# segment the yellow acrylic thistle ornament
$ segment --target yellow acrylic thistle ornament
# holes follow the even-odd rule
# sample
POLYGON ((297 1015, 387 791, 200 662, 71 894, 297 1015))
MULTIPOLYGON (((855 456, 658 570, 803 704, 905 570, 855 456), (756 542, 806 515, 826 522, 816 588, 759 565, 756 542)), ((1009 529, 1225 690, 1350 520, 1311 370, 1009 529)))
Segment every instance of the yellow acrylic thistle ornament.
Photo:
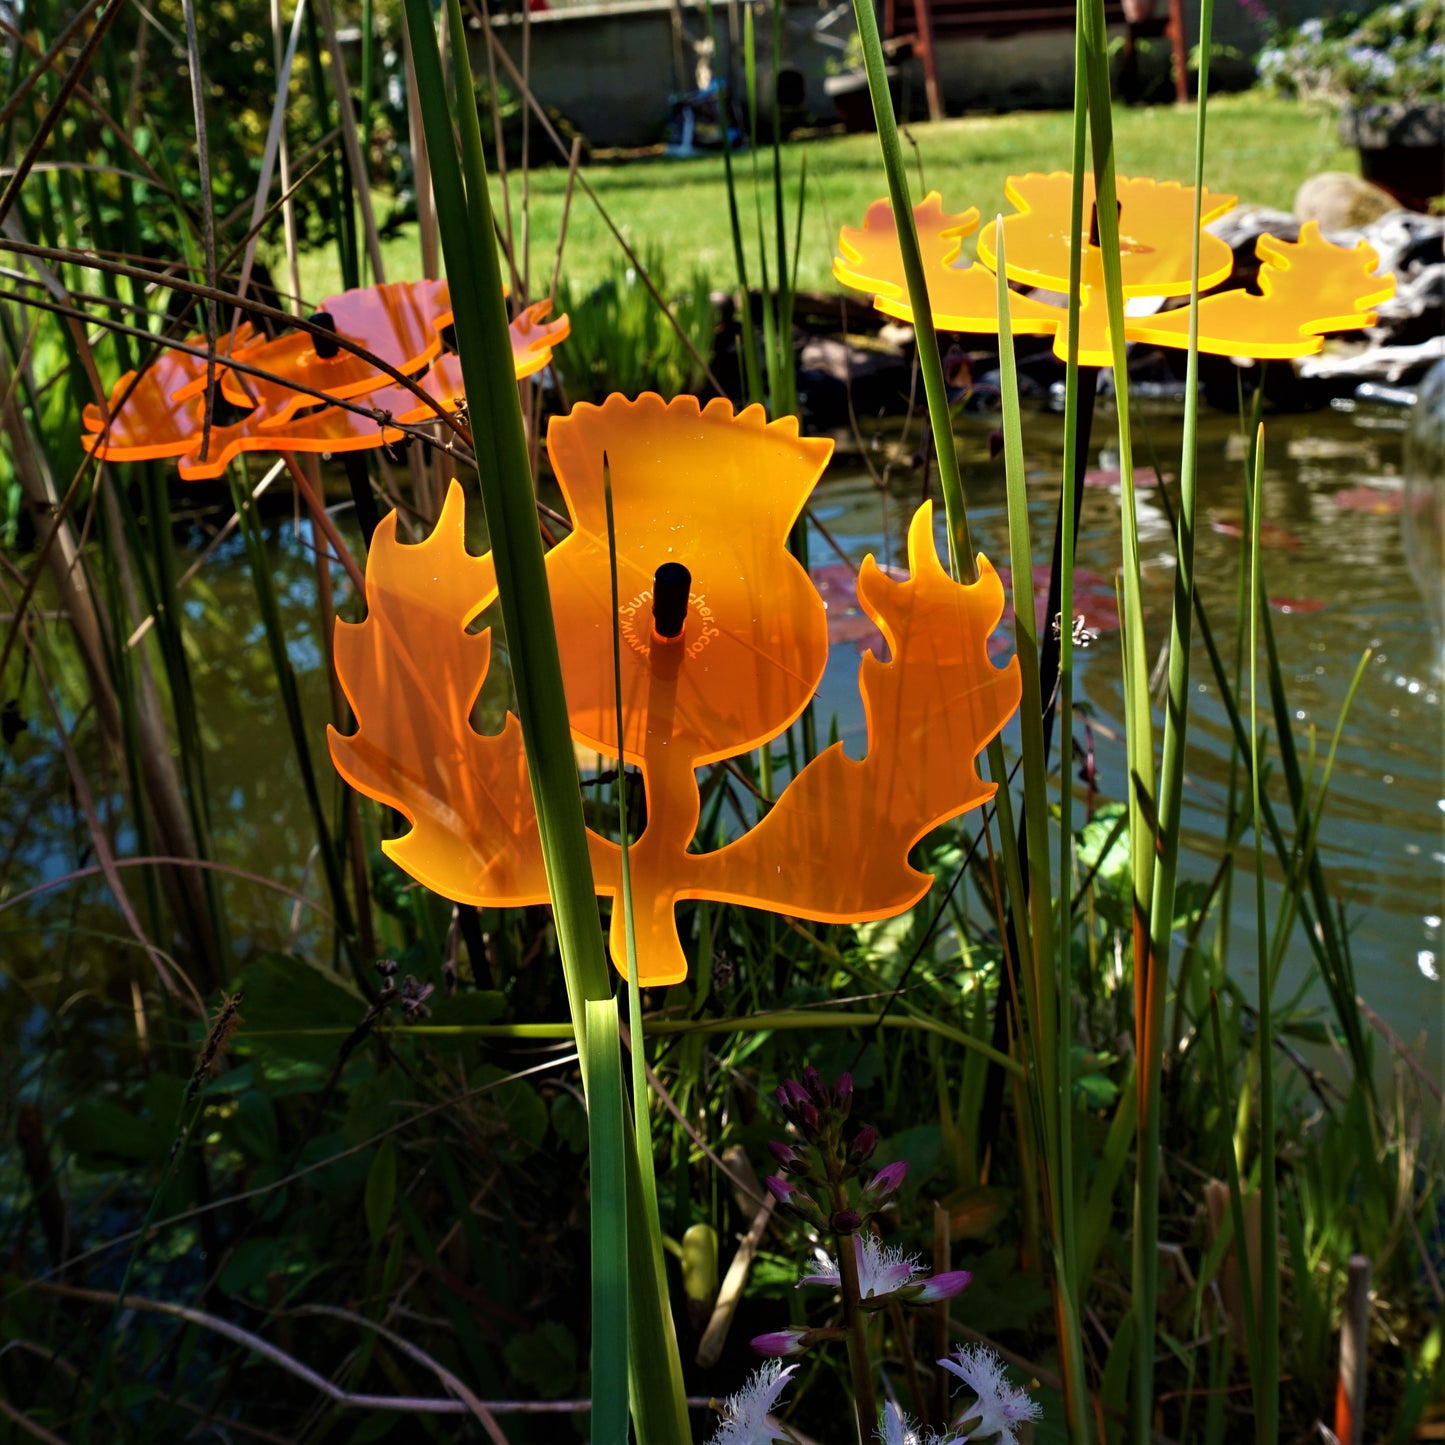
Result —
MULTIPOLYGON (((1200 352, 1259 359, 1299 357, 1320 351, 1322 334, 1373 324, 1373 307, 1394 294, 1394 277, 1374 275, 1379 256, 1364 240, 1345 248, 1325 241, 1310 221, 1293 244, 1265 234, 1258 240, 1260 295, 1238 287, 1201 296, 1198 309, 1200 352)), ((1120 260, 1124 297, 1176 298, 1190 295, 1194 189, 1174 182, 1118 178, 1120 260)), ((948 331, 998 332, 996 220, 980 231, 975 263, 958 266, 963 240, 980 226, 977 207, 949 215, 934 191, 913 209, 935 325, 948 331)), ((1003 218, 1008 282, 1068 294, 1072 176, 1057 172, 1007 178, 1005 194, 1018 210, 1003 218)), ((872 295, 876 309, 909 322, 913 321, 893 210, 886 199, 870 205, 862 228, 841 228, 833 275, 845 285, 872 295)), ((1093 235, 1084 237, 1080 303, 1079 364, 1108 367, 1113 359, 1104 296, 1102 253, 1093 235)), ((1014 334, 1053 335, 1056 356, 1068 356, 1067 307, 1010 290, 1009 311, 1014 334)), ((1125 319, 1125 339, 1181 348, 1188 346, 1189 309, 1185 307, 1125 319)), ((1227 282, 1233 267, 1233 253, 1223 241, 1206 231, 1200 234, 1200 292, 1227 282)), ((1236 197, 1205 191, 1201 207, 1201 226, 1233 209, 1236 197)), ((1084 177, 1084 216, 1092 215, 1095 197, 1092 177, 1084 177)))

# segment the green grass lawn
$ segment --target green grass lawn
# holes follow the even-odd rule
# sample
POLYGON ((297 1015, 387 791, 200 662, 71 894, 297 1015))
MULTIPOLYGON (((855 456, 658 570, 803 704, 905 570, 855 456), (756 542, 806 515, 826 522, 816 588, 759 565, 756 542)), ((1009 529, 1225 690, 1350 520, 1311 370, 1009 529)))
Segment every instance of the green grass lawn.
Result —
MULTIPOLYGON (((694 160, 651 159, 588 167, 585 174, 617 226, 641 255, 652 249, 666 257, 668 277, 679 285, 698 267, 720 288, 734 283, 722 158, 694 160)), ((1290 102, 1253 92, 1221 97, 1210 104, 1206 180, 1211 189, 1237 194, 1241 201, 1290 209, 1298 184, 1321 170, 1358 170, 1355 154, 1339 145, 1333 120, 1290 102)), ((951 211, 976 204, 985 216, 1010 209, 1002 193, 1005 176, 1031 171, 1068 168, 1072 117, 1068 112, 1021 113, 970 117, 911 127, 927 186, 939 189, 951 211)), ((808 175, 799 286, 810 290, 832 290, 831 263, 838 226, 859 224, 869 202, 886 193, 874 135, 816 138, 787 145, 783 152, 791 229, 796 212, 799 168, 807 154, 808 175)), ((1190 181, 1193 163, 1195 111, 1169 106, 1114 111, 1119 174, 1190 181)), ((578 188, 569 218, 564 267, 574 287, 591 286, 610 271, 618 248, 596 207, 578 188)), ((540 293, 550 280, 566 179, 565 166, 533 171, 530 182, 533 293, 540 293)), ((383 246, 388 280, 421 274, 415 227, 408 228, 383 246)), ((302 286, 313 299, 338 289, 333 251, 312 251, 302 259, 302 286)), ((740 158, 745 231, 755 236, 751 179, 754 157, 740 158)), ((510 189, 516 234, 520 236, 521 188, 515 175, 510 189)), ((764 181, 770 173, 771 151, 764 148, 755 158, 764 181)), ((765 233, 771 236, 771 189, 763 195, 765 233)))

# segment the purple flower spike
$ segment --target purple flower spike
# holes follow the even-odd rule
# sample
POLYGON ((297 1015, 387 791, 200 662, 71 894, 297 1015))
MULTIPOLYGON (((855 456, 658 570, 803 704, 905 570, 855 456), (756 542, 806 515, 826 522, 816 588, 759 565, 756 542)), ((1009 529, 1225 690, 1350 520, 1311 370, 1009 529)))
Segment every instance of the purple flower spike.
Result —
POLYGON ((935 1302, 948 1299, 959 1293, 971 1283, 971 1275, 968 1270, 942 1272, 936 1274, 926 1281, 920 1293, 913 1302, 921 1304, 935 1302))
POLYGON ((877 1173, 864 1190, 865 1197, 870 1203, 879 1201, 898 1189, 907 1173, 908 1167, 907 1162, 900 1160, 885 1166, 877 1173))
POLYGON ((802 1341, 808 1332, 804 1329, 791 1328, 775 1332, 766 1333, 753 1338, 750 1343, 754 1352, 764 1357, 779 1358, 801 1353, 804 1348, 802 1341))

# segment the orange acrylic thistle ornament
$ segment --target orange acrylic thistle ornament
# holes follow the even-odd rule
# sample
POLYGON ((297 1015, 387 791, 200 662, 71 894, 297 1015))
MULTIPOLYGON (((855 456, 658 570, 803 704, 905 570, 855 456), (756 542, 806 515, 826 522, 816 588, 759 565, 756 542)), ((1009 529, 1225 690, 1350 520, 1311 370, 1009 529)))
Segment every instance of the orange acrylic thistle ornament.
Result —
MULTIPOLYGON (((915 515, 908 536, 910 576, 893 581, 868 558, 858 572, 857 597, 887 638, 889 660, 866 655, 859 674, 869 739, 861 761, 835 743, 798 773, 757 827, 713 853, 690 852, 700 815, 696 768, 771 742, 803 712, 820 681, 827 656, 826 606, 785 543, 831 452, 831 442, 801 438, 793 418, 767 424, 761 408, 646 396, 581 406, 551 423, 546 444, 575 528, 546 558, 572 733, 587 748, 641 768, 647 805, 647 827, 630 846, 639 980, 651 986, 687 976, 673 910, 682 899, 719 899, 822 921, 849 922, 896 915, 922 898, 933 879, 908 865, 909 848, 932 827, 991 798, 974 760, 1019 705, 1017 662, 994 668, 986 644, 1004 606, 1000 581, 984 558, 974 585, 955 584, 937 560, 928 502, 915 515), (603 465, 613 490, 620 607, 613 611, 603 465), (623 737, 617 737, 614 647, 621 662, 623 737)), ((467 630, 497 593, 491 558, 465 552, 463 494, 454 482, 435 530, 415 547, 398 543, 394 513, 381 521, 367 562, 367 619, 337 626, 335 664, 359 724, 354 736, 328 733, 335 766, 357 790, 404 813, 412 830, 382 845, 390 858, 423 884, 455 901, 500 907, 543 902, 549 897, 519 727, 511 715, 497 735, 477 735, 467 719, 490 663, 490 633, 467 630)), ((588 832, 597 891, 616 900, 621 888, 619 844, 588 832)), ((623 909, 613 907, 611 951, 619 966, 626 957, 623 909)))
MULTIPOLYGON (((1323 333, 1367 326, 1375 320, 1372 308, 1395 293, 1395 277, 1374 275, 1379 255, 1363 240, 1350 249, 1325 241, 1311 221, 1293 244, 1265 234, 1258 241, 1260 295, 1240 287, 1200 296, 1199 348, 1202 352, 1259 359, 1300 357, 1321 351, 1323 333)), ((1171 182, 1118 178, 1120 261, 1124 299, 1188 297, 1191 289, 1194 189, 1171 182)), ((978 208, 948 215, 938 192, 930 192, 913 211, 936 326, 952 331, 998 332, 996 220, 979 234, 976 263, 958 266, 963 242, 980 225, 978 208)), ((1018 211, 1001 219, 1006 234, 1007 280, 1068 295, 1072 178, 1067 172, 1009 177, 1004 190, 1018 211)), ((872 294, 876 309, 912 322, 895 218, 887 199, 871 204, 861 229, 842 227, 833 275, 847 286, 872 294)), ((1102 254, 1092 230, 1082 251, 1079 364, 1109 367, 1113 359, 1105 305, 1102 254)), ((1010 290, 1008 305, 1014 334, 1054 335, 1054 353, 1063 360, 1068 354, 1067 307, 1010 290)), ((1181 348, 1189 346, 1189 309, 1184 308, 1125 318, 1125 339, 1181 348)), ((1223 241, 1201 231, 1200 292, 1227 282, 1233 267, 1233 253, 1223 241)), ((1237 198, 1205 191, 1201 206, 1201 226, 1231 210, 1237 198)), ((1084 177, 1083 215, 1092 216, 1095 199, 1093 177, 1084 177)))
MULTIPOLYGON (((145 372, 125 374, 111 391, 106 415, 95 405, 84 408, 85 446, 104 460, 125 461, 178 457, 180 475, 188 481, 215 478, 241 451, 348 453, 398 441, 406 434, 400 428, 437 419, 437 407, 448 414, 464 406, 465 394, 458 357, 443 348, 443 334, 453 321, 446 281, 417 281, 355 289, 327 299, 313 319, 335 334, 335 342, 299 329, 270 340, 257 337, 248 324, 217 340, 216 389, 237 418, 213 421, 208 438, 203 427, 208 368, 204 336, 189 337, 186 351, 167 349, 145 372), (370 353, 409 379, 423 395, 400 383, 343 343, 370 353)), ((549 320, 550 300, 527 306, 510 326, 514 373, 519 380, 544 368, 570 328, 566 315, 549 320)))

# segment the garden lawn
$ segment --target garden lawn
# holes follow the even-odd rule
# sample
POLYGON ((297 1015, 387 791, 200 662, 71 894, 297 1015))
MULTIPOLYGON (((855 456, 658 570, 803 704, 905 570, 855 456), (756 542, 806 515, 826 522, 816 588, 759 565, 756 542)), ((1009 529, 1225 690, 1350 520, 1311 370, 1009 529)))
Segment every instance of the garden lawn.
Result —
MULTIPOLYGON (((638 255, 661 253, 672 285, 680 285, 698 268, 719 288, 735 285, 723 163, 721 155, 693 160, 655 158, 586 167, 583 174, 638 255)), ((1290 209, 1296 189, 1307 176, 1325 170, 1358 171, 1355 153, 1340 146, 1332 118, 1293 102, 1251 92, 1217 98, 1210 103, 1206 177, 1209 188, 1239 195, 1240 202, 1290 209)), ((1072 114, 1062 111, 968 117, 909 128, 925 187, 939 189, 949 210, 978 206, 984 217, 1010 209, 1002 190, 1006 175, 1068 168, 1072 114)), ((798 284, 804 290, 835 290, 830 266, 840 224, 859 225, 869 202, 885 193, 877 140, 870 134, 808 139, 782 147, 791 244, 803 156, 807 156, 807 196, 798 284)), ((1189 182, 1193 168, 1194 107, 1117 108, 1114 119, 1119 174, 1189 182)), ((574 288, 590 287, 612 271, 617 246, 596 207, 578 186, 568 222, 564 266, 574 288)), ((531 172, 530 183, 532 295, 544 295, 550 281, 566 182, 565 164, 531 172)), ((769 185, 773 152, 767 147, 737 160, 752 285, 758 285, 752 173, 769 185)), ((422 274, 416 228, 409 225, 383 243, 387 280, 408 279, 422 274)), ((302 256, 302 288, 313 301, 339 288, 334 251, 326 248, 302 256)), ((521 185, 516 175, 509 179, 515 235, 520 246, 521 185)), ((759 191, 764 206, 762 226, 772 248, 771 188, 759 191)), ((534 152, 549 144, 540 131, 533 138, 534 152)), ((493 177, 494 198, 500 207, 500 185, 493 177)))

